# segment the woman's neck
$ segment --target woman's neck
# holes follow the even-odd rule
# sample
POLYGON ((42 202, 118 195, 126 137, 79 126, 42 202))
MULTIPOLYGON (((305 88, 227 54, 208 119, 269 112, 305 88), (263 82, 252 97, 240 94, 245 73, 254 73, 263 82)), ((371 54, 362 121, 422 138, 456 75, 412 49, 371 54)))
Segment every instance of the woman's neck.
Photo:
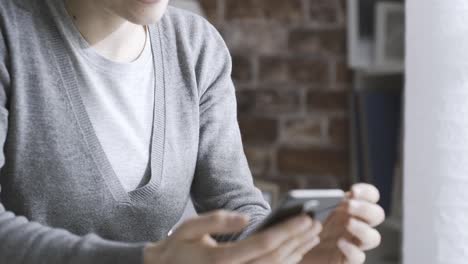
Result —
POLYGON ((111 60, 119 62, 130 62, 135 60, 141 53, 144 48, 146 40, 146 31, 144 26, 133 24, 115 14, 110 10, 99 4, 103 1, 79 0, 66 0, 66 8, 69 14, 72 18, 75 25, 82 35, 87 41, 91 47, 95 49, 101 55, 111 60))

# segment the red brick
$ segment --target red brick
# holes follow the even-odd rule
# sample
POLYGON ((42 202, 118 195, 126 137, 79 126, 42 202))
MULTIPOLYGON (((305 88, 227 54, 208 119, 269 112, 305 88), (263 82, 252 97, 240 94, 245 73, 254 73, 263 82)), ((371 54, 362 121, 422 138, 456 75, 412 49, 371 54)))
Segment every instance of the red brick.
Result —
POLYGON ((323 176, 307 177, 306 188, 311 189, 331 189, 342 188, 343 184, 342 185, 343 178, 346 178, 346 175, 342 175, 338 176, 323 176))
POLYGON ((298 89, 281 89, 277 87, 276 88, 245 91, 240 91, 237 93, 240 113, 276 115, 281 114, 286 114, 298 112, 300 108, 300 95, 298 89))
POLYGON ((270 56, 266 57, 261 57, 259 65, 259 79, 262 81, 293 81, 298 83, 317 84, 324 84, 329 82, 329 72, 328 63, 320 59, 300 58, 291 58, 280 56, 270 56))
POLYGON ((263 90, 257 91, 256 96, 257 110, 261 112, 272 114, 280 114, 293 113, 299 111, 300 103, 300 96, 299 91, 294 89, 289 90, 271 89, 263 90))
POLYGON ((296 58, 290 60, 289 65, 289 73, 290 79, 299 82, 305 83, 324 84, 329 81, 329 69, 328 64, 326 61, 318 59, 296 58))
POLYGON ((238 91, 250 90, 255 89, 256 86, 254 84, 250 83, 240 82, 241 83, 236 83, 235 85, 235 89, 238 91))
POLYGON ((309 91, 307 95, 307 107, 309 111, 348 111, 349 100, 347 91, 309 91))
POLYGON ((261 17, 264 17, 263 0, 241 0, 243 1, 235 0, 225 0, 225 11, 227 20, 238 19, 253 19, 261 17))
POLYGON ((277 162, 280 172, 286 174, 299 174, 312 175, 331 176, 342 177, 349 174, 349 160, 348 153, 342 150, 308 147, 310 148, 304 148, 282 147, 278 152, 277 162))
MULTIPOLYGON (((302 0, 265 0, 263 1, 267 19, 273 20, 277 20, 282 22, 286 22, 295 23, 300 22, 304 20, 302 8, 302 0)), ((238 0, 230 0, 233 1, 240 1, 238 0)))
POLYGON ((278 123, 276 120, 267 118, 245 117, 241 116, 239 119, 239 123, 243 140, 247 144, 270 144, 274 143, 277 139, 278 135, 278 123))
POLYGON ((336 81, 339 83, 351 83, 353 79, 352 72, 348 65, 346 61, 339 61, 335 63, 336 81))
POLYGON ((299 143, 297 144, 306 143, 317 143, 321 142, 323 138, 322 131, 322 120, 318 118, 305 117, 307 118, 295 118, 289 119, 284 122, 284 126, 281 128, 283 141, 287 143, 299 143))
POLYGON ((258 176, 256 177, 267 181, 272 182, 280 186, 280 190, 283 194, 290 190, 295 189, 326 189, 341 188, 341 177, 331 176, 318 176, 310 175, 306 178, 303 174, 289 175, 281 174, 283 175, 265 176, 258 176))
POLYGON ((287 174, 272 175, 266 174, 268 175, 256 175, 256 179, 259 179, 277 184, 280 188, 280 192, 283 194, 293 189, 327 189, 340 188, 340 177, 330 176, 305 175, 301 174, 287 174))
POLYGON ((287 81, 289 78, 289 59, 282 57, 274 57, 268 56, 270 57, 261 57, 259 64, 259 79, 262 81, 287 81))
POLYGON ((313 24, 320 25, 338 25, 341 21, 340 16, 342 16, 342 7, 340 2, 344 2, 347 0, 309 0, 310 4, 310 19, 313 24))
POLYGON ((218 1, 216 0, 200 0, 200 3, 204 12, 209 20, 213 22, 217 21, 220 19, 218 15, 218 1))
POLYGON ((270 168, 271 164, 271 151, 273 151, 269 148, 254 146, 247 146, 244 148, 247 159, 248 159, 249 165, 249 166, 253 174, 260 175, 262 175, 268 172, 270 168))
POLYGON ((341 118, 333 118, 330 120, 329 127, 329 131, 328 131, 331 143, 332 145, 336 147, 340 147, 345 149, 349 148, 350 130, 350 123, 348 118, 343 117, 341 118))
POLYGON ((331 54, 340 56, 344 56, 346 52, 346 34, 344 30, 338 29, 320 29, 322 30, 312 29, 300 28, 291 31, 288 40, 290 49, 295 52, 315 54, 322 54, 320 53, 331 54))
POLYGON ((245 54, 277 54, 287 49, 287 28, 281 26, 275 23, 265 23, 261 21, 241 21, 234 23, 228 23, 223 26, 221 30, 223 36, 231 52, 235 52, 245 54))
POLYGON ((269 179, 278 183, 284 192, 292 188, 333 188, 347 182, 348 153, 347 144, 347 91, 336 90, 348 86, 352 81, 352 74, 346 66, 344 40, 346 36, 344 25, 344 10, 345 0, 201 0, 202 5, 210 21, 217 25, 233 55, 233 79, 236 83, 239 117, 246 155, 255 178, 269 179), (301 99, 303 87, 310 87, 309 91, 301 99), (314 115, 304 116, 304 107, 314 115), (279 122, 277 115, 286 120, 279 122), (306 6, 311 8, 305 11, 306 6))
POLYGON ((339 12, 341 13, 344 24, 346 25, 347 19, 347 12, 348 8, 347 3, 349 1, 345 0, 338 0, 339 4, 339 12))
POLYGON ((305 178, 300 176, 291 176, 291 175, 287 177, 283 175, 267 175, 265 176, 256 176, 259 178, 266 181, 271 182, 278 185, 280 188, 280 194, 281 192, 280 198, 281 198, 283 194, 284 194, 290 190, 295 189, 305 189, 309 187, 305 178))
POLYGON ((255 91, 253 90, 244 90, 238 89, 238 91, 236 91, 237 102, 238 114, 243 115, 255 113, 256 101, 255 95, 255 91))
POLYGON ((303 20, 302 4, 301 0, 229 0, 225 0, 226 9, 225 11, 227 20, 252 19, 274 20, 284 22, 297 22, 303 20))
POLYGON ((235 82, 244 82, 252 80, 253 76, 253 70, 252 59, 246 56, 241 55, 237 54, 232 55, 233 64, 233 68, 232 77, 235 82))

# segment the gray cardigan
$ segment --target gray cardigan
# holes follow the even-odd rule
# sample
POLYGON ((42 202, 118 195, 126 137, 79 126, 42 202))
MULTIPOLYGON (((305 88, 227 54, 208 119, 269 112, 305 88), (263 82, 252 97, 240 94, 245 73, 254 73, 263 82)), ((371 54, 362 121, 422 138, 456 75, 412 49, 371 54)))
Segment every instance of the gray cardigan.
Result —
POLYGON ((254 186, 243 149, 237 121, 235 92, 231 79, 231 59, 223 40, 215 29, 201 17, 171 7, 159 23, 150 27, 156 71, 155 106, 151 153, 151 178, 148 184, 128 193, 123 189, 100 145, 82 101, 67 48, 45 3, 35 0, 1 0, 0 6, 0 141, 3 146, 0 161, 1 202, 0 207, 0 263, 18 264, 57 263, 63 264, 74 263, 127 264, 141 262, 144 242, 162 240, 180 217, 189 198, 193 199, 197 211, 201 213, 220 208, 246 213, 253 219, 250 230, 263 219, 270 209, 254 186))

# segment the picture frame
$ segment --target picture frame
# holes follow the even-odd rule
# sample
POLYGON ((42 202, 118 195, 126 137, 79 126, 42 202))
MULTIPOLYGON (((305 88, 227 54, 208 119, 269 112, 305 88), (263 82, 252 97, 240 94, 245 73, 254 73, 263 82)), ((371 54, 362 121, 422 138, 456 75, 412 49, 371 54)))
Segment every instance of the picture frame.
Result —
POLYGON ((386 69, 389 71, 403 71, 404 67, 404 56, 405 19, 404 4, 400 2, 378 2, 375 7, 375 17, 376 21, 375 30, 375 61, 377 68, 386 69))

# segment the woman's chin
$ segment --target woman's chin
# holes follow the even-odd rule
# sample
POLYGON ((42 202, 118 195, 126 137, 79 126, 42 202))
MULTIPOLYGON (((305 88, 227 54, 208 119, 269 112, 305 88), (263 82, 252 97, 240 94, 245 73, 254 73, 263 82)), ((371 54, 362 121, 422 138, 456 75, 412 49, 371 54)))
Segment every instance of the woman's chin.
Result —
POLYGON ((137 3, 130 8, 126 10, 121 10, 122 16, 129 21, 135 24, 144 25, 154 24, 160 20, 166 11, 168 4, 168 0, 131 0, 137 3))
POLYGON ((135 24, 142 25, 148 25, 157 23, 162 17, 164 15, 165 9, 164 11, 156 13, 154 13, 150 16, 140 16, 129 19, 129 21, 135 24))

